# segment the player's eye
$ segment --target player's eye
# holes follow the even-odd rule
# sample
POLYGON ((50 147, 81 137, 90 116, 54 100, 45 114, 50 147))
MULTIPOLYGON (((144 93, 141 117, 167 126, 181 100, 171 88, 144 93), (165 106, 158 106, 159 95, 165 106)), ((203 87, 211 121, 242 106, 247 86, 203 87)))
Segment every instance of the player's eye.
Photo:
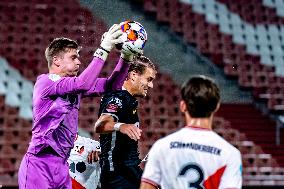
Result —
POLYGON ((70 57, 72 58, 70 59, 74 60, 78 58, 78 56, 74 55, 70 57))
POLYGON ((147 81, 149 82, 153 81, 153 78, 148 78, 147 81))

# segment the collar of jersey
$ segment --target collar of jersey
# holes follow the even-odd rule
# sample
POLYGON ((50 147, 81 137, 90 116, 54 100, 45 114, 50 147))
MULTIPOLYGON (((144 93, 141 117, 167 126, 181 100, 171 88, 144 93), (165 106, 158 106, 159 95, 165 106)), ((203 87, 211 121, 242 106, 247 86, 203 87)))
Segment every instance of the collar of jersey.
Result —
POLYGON ((197 126, 188 125, 184 127, 187 128, 188 128, 196 130, 201 130, 208 131, 212 131, 212 129, 199 127, 197 126))
POLYGON ((128 90, 122 90, 124 89, 120 90, 124 93, 125 93, 126 97, 129 99, 131 99, 131 102, 136 104, 134 105, 137 106, 138 106, 138 99, 132 95, 130 94, 128 90))

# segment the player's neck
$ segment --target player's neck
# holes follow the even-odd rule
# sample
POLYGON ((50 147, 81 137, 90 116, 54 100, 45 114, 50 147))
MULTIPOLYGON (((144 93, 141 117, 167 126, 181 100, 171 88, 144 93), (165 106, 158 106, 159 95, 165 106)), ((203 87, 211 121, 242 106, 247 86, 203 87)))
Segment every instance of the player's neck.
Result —
POLYGON ((123 85, 123 88, 129 92, 133 97, 134 95, 134 94, 132 90, 131 89, 131 83, 128 83, 130 82, 126 80, 123 85))
POLYGON ((49 70, 49 74, 55 74, 61 76, 59 77, 64 77, 65 75, 61 73, 60 72, 58 69, 51 67, 49 70))
POLYGON ((189 116, 187 117, 186 118, 186 127, 196 127, 205 129, 209 129, 212 130, 212 126, 213 116, 211 116, 208 118, 192 118, 189 116))

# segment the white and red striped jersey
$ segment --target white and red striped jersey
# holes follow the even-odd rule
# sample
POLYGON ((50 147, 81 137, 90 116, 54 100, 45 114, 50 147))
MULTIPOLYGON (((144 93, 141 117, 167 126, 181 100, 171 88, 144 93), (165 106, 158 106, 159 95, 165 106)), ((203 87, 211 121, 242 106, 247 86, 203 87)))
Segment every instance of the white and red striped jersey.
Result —
POLYGON ((100 171, 100 168, 99 161, 90 164, 87 160, 88 154, 92 151, 100 151, 100 143, 97 141, 84 137, 77 135, 77 137, 74 143, 74 147, 71 151, 70 156, 68 160, 69 166, 69 173, 71 177, 72 181, 72 189, 96 189, 99 182, 101 169, 100 171))
POLYGON ((237 149, 211 130, 194 127, 186 127, 157 141, 152 147, 149 153, 145 169, 142 177, 142 181, 163 189, 195 189, 221 189, 230 188, 239 189, 242 185, 242 170, 241 155, 238 149, 237 149))

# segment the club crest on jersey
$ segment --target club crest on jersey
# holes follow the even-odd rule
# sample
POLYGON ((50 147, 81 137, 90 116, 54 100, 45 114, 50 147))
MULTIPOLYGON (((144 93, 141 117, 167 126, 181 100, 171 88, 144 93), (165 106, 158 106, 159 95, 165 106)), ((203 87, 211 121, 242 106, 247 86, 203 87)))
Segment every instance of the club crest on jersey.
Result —
POLYGON ((121 109, 122 105, 122 101, 118 98, 112 98, 109 102, 109 103, 106 108, 107 111, 110 112, 117 112, 120 107, 121 109))
POLYGON ((84 151, 84 146, 75 146, 74 151, 80 154, 82 154, 84 151))
POLYGON ((118 110, 118 105, 114 104, 108 104, 106 108, 107 111, 110 112, 117 112, 118 110))

